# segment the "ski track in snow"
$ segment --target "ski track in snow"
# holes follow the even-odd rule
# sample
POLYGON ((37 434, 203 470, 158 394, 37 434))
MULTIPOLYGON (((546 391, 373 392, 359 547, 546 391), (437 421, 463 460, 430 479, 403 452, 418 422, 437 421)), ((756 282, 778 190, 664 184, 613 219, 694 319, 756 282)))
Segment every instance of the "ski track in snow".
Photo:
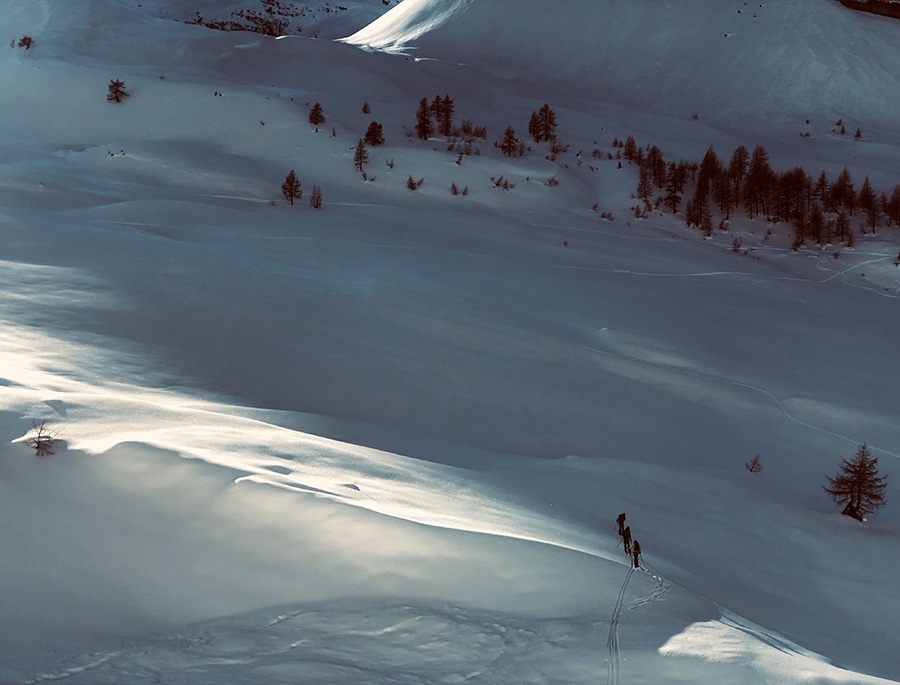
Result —
POLYGON ((620 685, 620 651, 618 639, 618 627, 623 614, 640 607, 661 599, 668 591, 670 584, 662 576, 652 572, 644 564, 640 568, 657 581, 649 595, 632 600, 625 605, 624 599, 629 582, 636 568, 629 564, 629 568, 622 585, 609 624, 609 631, 607 643, 609 651, 607 685, 620 685))

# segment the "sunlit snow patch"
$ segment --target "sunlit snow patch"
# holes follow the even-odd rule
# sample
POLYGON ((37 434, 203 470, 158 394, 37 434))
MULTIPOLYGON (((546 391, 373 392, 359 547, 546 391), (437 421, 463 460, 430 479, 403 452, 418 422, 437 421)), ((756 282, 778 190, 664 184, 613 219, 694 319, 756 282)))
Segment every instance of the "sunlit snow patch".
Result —
POLYGON ((693 624, 681 633, 669 639, 658 651, 664 656, 679 656, 700 658, 708 662, 740 664, 759 672, 766 681, 774 683, 859 684, 872 685, 893 683, 894 681, 854 673, 832 665, 825 658, 728 611, 722 610, 722 618, 693 624))
POLYGON ((445 23, 456 13, 465 8, 473 0, 406 0, 369 25, 343 40, 343 42, 368 48, 398 53, 407 50, 410 43, 445 23))

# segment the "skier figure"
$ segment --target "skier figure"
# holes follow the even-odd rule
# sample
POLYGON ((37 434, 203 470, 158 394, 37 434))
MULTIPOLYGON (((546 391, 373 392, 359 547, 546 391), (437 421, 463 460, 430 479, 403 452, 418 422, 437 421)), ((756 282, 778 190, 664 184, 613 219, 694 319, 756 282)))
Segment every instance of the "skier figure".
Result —
POLYGON ((634 568, 640 568, 639 558, 641 554, 641 548, 639 542, 635 540, 632 544, 632 551, 634 566, 634 568))
POLYGON ((618 525, 618 534, 623 537, 624 534, 624 526, 626 515, 624 512, 617 517, 616 522, 618 525))
POLYGON ((622 534, 626 555, 631 553, 632 540, 632 536, 630 526, 624 528, 623 535, 622 534))

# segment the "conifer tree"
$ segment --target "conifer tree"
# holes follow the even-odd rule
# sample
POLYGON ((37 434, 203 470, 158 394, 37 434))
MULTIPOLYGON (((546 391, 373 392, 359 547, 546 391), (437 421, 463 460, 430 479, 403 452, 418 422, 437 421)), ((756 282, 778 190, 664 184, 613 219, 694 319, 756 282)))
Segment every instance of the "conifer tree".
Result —
POLYGON ((511 157, 515 156, 518 150, 518 139, 512 126, 507 126, 502 139, 499 145, 500 150, 507 156, 511 157))
POLYGON ((622 148, 623 156, 626 160, 630 161, 634 160, 637 152, 637 146, 635 140, 630 134, 625 141, 622 148))
POLYGON ((540 121, 538 113, 534 110, 530 117, 528 125, 528 135, 537 143, 541 142, 542 138, 541 139, 540 121))
POLYGON ((302 189, 301 184, 293 169, 290 171, 281 187, 282 192, 286 200, 288 200, 293 207, 294 200, 302 198, 302 189))
POLYGON ((419 108, 416 113, 416 119, 415 130, 419 139, 424 140, 428 140, 434 132, 434 125, 431 119, 431 111, 428 103, 427 98, 422 98, 419 105, 419 108))
POLYGON ((369 125, 364 138, 365 143, 370 146, 375 147, 382 145, 385 141, 382 125, 376 121, 372 121, 369 125))
POLYGON ((851 460, 841 459, 840 472, 835 478, 826 476, 829 485, 822 487, 837 505, 845 505, 842 514, 861 520, 868 514, 885 505, 884 493, 887 486, 886 476, 878 476, 878 458, 871 455, 871 451, 864 442, 851 460))
POLYGON ((124 81, 116 79, 117 80, 111 80, 108 86, 107 102, 121 103, 125 97, 129 97, 131 95, 126 90, 124 81))
POLYGON ((325 122, 322 106, 319 102, 315 102, 308 115, 308 121, 316 127, 316 132, 318 132, 318 126, 325 122))
POLYGON ((896 223, 900 226, 900 185, 896 185, 888 202, 885 211, 890 222, 896 223))
POLYGON ((315 209, 320 209, 323 203, 322 192, 320 186, 314 184, 310 196, 310 205, 315 209))
POLYGON ((355 147, 354 156, 354 164, 357 171, 362 172, 365 164, 369 162, 369 158, 364 139, 360 139, 355 147))
POLYGON ((550 108, 548 103, 543 104, 538 113, 540 122, 541 134, 542 141, 551 141, 556 139, 557 117, 555 111, 550 108))

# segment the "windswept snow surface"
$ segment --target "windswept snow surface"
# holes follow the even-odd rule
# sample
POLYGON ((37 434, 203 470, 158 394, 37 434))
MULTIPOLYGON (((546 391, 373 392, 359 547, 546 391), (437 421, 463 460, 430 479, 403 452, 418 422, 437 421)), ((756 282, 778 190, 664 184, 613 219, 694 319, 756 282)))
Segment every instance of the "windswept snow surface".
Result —
MULTIPOLYGON (((900 123, 877 114, 890 95, 897 24, 817 3, 838 39, 814 44, 819 62, 858 70, 817 91, 808 139, 776 101, 808 63, 782 48, 785 31, 757 30, 742 62, 729 67, 701 32, 732 20, 769 28, 813 5, 799 0, 748 10, 740 3, 693 3, 685 14, 658 3, 573 3, 552 18, 538 4, 405 2, 369 30, 385 36, 397 15, 416 30, 419 61, 327 41, 219 32, 164 19, 184 9, 179 2, 0 0, 8 40, 31 34, 35 46, 0 53, 0 279, 0 683, 145 683, 875 683, 898 682, 898 511, 892 501, 864 525, 837 514, 819 486, 865 440, 889 473, 900 459, 896 359, 899 295, 897 227, 858 239, 856 246, 792 251, 784 228, 739 220, 707 241, 669 214, 630 219, 635 170, 589 154, 631 134, 674 159, 764 142, 775 165, 869 174, 879 191, 896 184, 900 123), (458 116, 489 127, 489 139, 459 164, 444 142, 408 139, 420 97, 452 93, 458 116), (503 159, 491 143, 512 120, 523 130, 529 113, 550 100, 569 150, 552 162, 540 146, 521 159, 503 159), (622 30, 670 36, 635 48, 624 40, 619 63, 602 40, 589 61, 583 37, 553 28, 602 26, 596 7, 613 14, 622 30), (366 181, 353 171, 353 148, 373 118, 385 125, 386 145, 371 149, 366 181), (733 106, 747 115, 732 123, 720 100, 738 75, 773 94, 733 106), (308 194, 315 183, 323 188, 324 208, 284 203, 278 188, 293 167, 308 194), (644 550, 644 569, 631 571, 612 523, 623 510, 644 550), (38 460, 24 443, 34 420, 60 431, 56 454, 38 460), (871 123, 861 142, 831 132, 833 111, 850 118, 849 102, 871 123), (528 51, 556 55, 558 78, 516 77, 528 51), (583 88, 588 76, 631 85, 614 96, 583 88), (104 100, 109 79, 123 79, 132 95, 118 106, 104 100), (523 8, 515 51, 501 23, 513 6, 523 8), (707 71, 666 70, 682 52, 707 71), (327 120, 317 133, 306 118, 318 100, 327 120), (751 476, 743 464, 757 453, 765 470, 751 476), (728 247, 736 235, 754 250, 737 254, 728 247), (876 83, 879 96, 866 99, 858 83, 876 83), (516 184, 509 192, 492 187, 499 174, 516 184), (470 190, 464 198, 449 195, 451 181, 470 190), (601 221, 593 203, 616 217, 601 221), (425 182, 410 193, 408 176, 425 182)), ((407 45, 413 29, 403 28, 390 46, 407 45)))

